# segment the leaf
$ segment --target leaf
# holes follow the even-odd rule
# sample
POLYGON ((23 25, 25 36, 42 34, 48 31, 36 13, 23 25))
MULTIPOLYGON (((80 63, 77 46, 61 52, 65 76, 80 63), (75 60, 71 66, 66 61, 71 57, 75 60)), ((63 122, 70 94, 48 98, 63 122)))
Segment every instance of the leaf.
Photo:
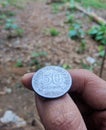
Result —
POLYGON ((11 29, 18 29, 19 28, 17 24, 12 24, 11 27, 11 29))
POLYGON ((99 41, 103 39, 103 36, 101 34, 100 36, 96 36, 95 40, 99 41))
POLYGON ((70 30, 69 33, 69 35, 72 39, 77 37, 77 31, 75 30, 70 30))
POLYGON ((69 15, 67 18, 66 24, 67 23, 72 23, 76 20, 75 19, 74 15, 69 15))
POLYGON ((90 35, 94 35, 97 34, 98 30, 96 29, 92 29, 88 32, 90 35))
POLYGON ((70 5, 71 9, 75 8, 75 1, 74 0, 70 0, 70 5))
POLYGON ((4 7, 5 7, 9 5, 9 2, 8 1, 4 1, 0 4, 4 7))
POLYGON ((16 31, 17 35, 21 37, 23 36, 24 32, 25 31, 21 28, 17 28, 16 31))
POLYGON ((80 29, 81 27, 81 25, 76 23, 73 25, 75 29, 80 29))
POLYGON ((71 69, 72 67, 71 66, 67 64, 63 64, 62 67, 65 69, 71 69))
POLYGON ((58 36, 60 32, 55 28, 50 28, 49 32, 51 36, 58 36))
POLYGON ((104 50, 104 46, 103 45, 99 45, 98 48, 99 52, 104 50))
POLYGON ((11 23, 6 23, 5 25, 5 29, 7 29, 7 30, 11 28, 11 23))
POLYGON ((39 53, 35 52, 34 51, 31 55, 33 56, 31 57, 39 57, 39 53))
POLYGON ((85 32, 81 29, 79 29, 80 37, 83 38, 85 37, 85 32))
POLYGON ((101 51, 99 52, 99 56, 104 57, 105 53, 104 49, 103 51, 101 51))
POLYGON ((15 66, 18 67, 23 67, 23 64, 21 59, 18 59, 15 66))
POLYGON ((0 20, 4 20, 8 17, 4 14, 0 15, 0 20))
POLYGON ((13 23, 15 21, 12 19, 8 19, 7 18, 6 23, 13 23))
POLYGON ((97 41, 99 41, 101 44, 106 45, 106 25, 98 25, 100 26, 95 26, 90 29, 89 33, 92 37, 94 39, 97 41))
POLYGON ((105 33, 102 31, 100 31, 96 34, 99 35, 103 35, 105 33))
POLYGON ((100 42, 104 45, 106 45, 106 39, 105 38, 100 42))

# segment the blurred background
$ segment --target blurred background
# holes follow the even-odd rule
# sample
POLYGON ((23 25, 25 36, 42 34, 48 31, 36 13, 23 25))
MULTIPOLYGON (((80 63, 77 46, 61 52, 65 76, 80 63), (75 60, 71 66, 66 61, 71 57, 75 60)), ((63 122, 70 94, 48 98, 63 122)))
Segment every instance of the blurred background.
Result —
POLYGON ((34 72, 44 66, 51 65, 55 65, 60 66, 68 70, 71 69, 87 69, 93 72, 99 76, 106 80, 106 66, 105 62, 106 48, 106 0, 43 0, 0 0, 0 130, 45 130, 41 124, 35 105, 34 98, 34 93, 24 88, 21 82, 21 77, 26 73, 30 72, 34 72))

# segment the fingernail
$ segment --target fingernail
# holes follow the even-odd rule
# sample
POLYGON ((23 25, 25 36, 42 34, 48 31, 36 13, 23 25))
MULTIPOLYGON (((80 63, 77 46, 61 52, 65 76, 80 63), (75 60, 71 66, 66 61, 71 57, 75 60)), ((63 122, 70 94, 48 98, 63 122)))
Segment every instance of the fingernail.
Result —
POLYGON ((29 77, 29 75, 33 75, 35 73, 27 73, 22 76, 26 78, 29 77))

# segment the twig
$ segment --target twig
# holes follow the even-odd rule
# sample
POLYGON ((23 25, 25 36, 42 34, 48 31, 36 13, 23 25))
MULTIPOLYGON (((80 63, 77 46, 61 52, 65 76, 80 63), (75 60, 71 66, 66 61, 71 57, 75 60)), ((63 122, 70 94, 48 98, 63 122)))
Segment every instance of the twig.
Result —
POLYGON ((103 57, 102 64, 101 62, 100 74, 99 76, 102 78, 103 71, 105 62, 106 54, 106 44, 105 46, 105 53, 103 57))
MULTIPOLYGON (((98 16, 94 13, 93 12, 89 12, 82 7, 81 6, 81 5, 76 2, 74 4, 74 8, 80 11, 81 12, 82 12, 93 19, 94 21, 100 24, 106 24, 106 21, 102 18, 98 16)), ((66 7, 70 9, 71 7, 70 3, 69 2, 66 6, 68 6, 66 7)))

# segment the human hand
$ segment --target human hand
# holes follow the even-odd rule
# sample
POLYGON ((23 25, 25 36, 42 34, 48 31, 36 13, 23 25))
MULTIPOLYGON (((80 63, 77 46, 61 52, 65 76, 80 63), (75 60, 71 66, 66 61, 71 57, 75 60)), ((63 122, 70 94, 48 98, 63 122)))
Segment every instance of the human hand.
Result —
MULTIPOLYGON (((106 82, 94 74, 86 70, 79 69, 81 70, 71 70, 70 73, 72 77, 73 81, 73 84, 71 89, 68 94, 67 94, 60 98, 51 100, 44 100, 40 97, 37 94, 35 99, 40 118, 46 130, 93 130, 106 130, 106 82)), ((30 73, 23 76, 22 81, 25 87, 31 90, 32 90, 31 82, 33 74, 34 73, 30 73)))

